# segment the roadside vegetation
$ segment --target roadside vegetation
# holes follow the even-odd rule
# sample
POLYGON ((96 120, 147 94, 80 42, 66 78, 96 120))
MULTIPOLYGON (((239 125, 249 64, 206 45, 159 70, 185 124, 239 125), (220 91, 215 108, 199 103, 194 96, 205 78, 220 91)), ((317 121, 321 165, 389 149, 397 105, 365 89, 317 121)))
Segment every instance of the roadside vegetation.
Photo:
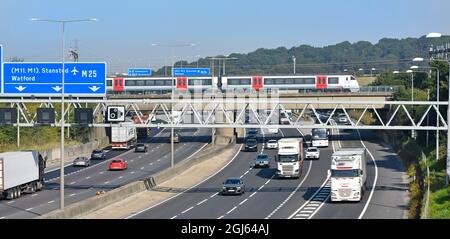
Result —
MULTIPOLYGON (((387 132, 392 139, 392 145, 403 161, 410 179, 410 194, 411 198, 409 212, 409 218, 420 218, 425 213, 426 195, 427 197, 428 180, 430 183, 430 196, 428 212, 427 214, 428 218, 450 218, 450 188, 445 185, 446 151, 446 131, 440 132, 440 141, 439 160, 436 161, 436 155, 435 144, 436 136, 435 131, 429 131, 428 144, 427 143, 426 131, 416 132, 416 139, 411 138, 411 131, 391 131, 387 132), (424 153, 430 170, 430 178, 427 177, 427 167, 422 152, 424 153)), ((405 73, 395 74, 391 73, 382 73, 371 85, 394 85, 401 86, 399 91, 395 93, 393 100, 402 101, 411 101, 411 73, 405 73)), ((430 72, 420 72, 414 73, 414 101, 427 101, 428 97, 432 101, 436 101, 436 71, 430 72)), ((440 101, 447 101, 448 97, 448 65, 444 62, 439 62, 435 61, 430 63, 430 67, 437 67, 440 71, 440 101)), ((416 123, 418 122, 429 106, 417 106, 407 106, 409 112, 416 123)), ((409 117, 403 110, 399 109, 391 125, 411 125, 409 117)), ((422 125, 436 125, 436 119, 437 115, 434 110, 430 110, 422 125)), ((391 108, 383 118, 390 118, 396 108, 391 108)), ((447 119, 446 110, 441 109, 442 117, 447 119)))

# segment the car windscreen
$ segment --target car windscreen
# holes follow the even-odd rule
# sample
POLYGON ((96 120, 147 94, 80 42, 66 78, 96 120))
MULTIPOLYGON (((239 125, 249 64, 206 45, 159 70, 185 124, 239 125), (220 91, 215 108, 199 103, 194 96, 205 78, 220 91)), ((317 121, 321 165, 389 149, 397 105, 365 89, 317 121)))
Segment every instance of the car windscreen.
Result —
POLYGON ((112 160, 112 163, 121 163, 123 161, 119 160, 112 160))
POLYGON ((227 179, 225 182, 225 184, 238 184, 241 182, 237 179, 227 179))
POLYGON ((95 150, 94 149, 93 154, 99 154, 103 152, 100 150, 95 150))
POLYGON ((307 151, 310 152, 316 152, 319 151, 315 148, 308 148, 307 151))
POLYGON ((253 139, 249 140, 248 141, 247 139, 246 144, 250 145, 254 145, 257 144, 257 140, 253 139))
POLYGON ((267 142, 272 143, 277 143, 277 141, 275 140, 270 140, 267 142))
POLYGON ((359 175, 359 170, 357 169, 353 169, 351 170, 331 170, 331 177, 358 177, 359 175))
POLYGON ((259 155, 258 154, 257 159, 266 159, 269 157, 266 155, 259 155))
POLYGON ((137 147, 144 147, 146 145, 142 144, 137 144, 137 147))

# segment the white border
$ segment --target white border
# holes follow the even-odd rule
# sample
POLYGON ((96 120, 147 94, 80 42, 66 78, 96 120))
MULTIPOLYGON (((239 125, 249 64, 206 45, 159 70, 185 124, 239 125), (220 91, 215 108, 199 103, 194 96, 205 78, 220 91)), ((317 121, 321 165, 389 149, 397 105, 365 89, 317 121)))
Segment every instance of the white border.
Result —
MULTIPOLYGON (((16 96, 23 97, 40 96, 38 97, 47 96, 53 96, 57 97, 62 95, 59 93, 35 93, 31 94, 23 93, 4 93, 5 84, 3 76, 4 74, 4 67, 3 69, 4 64, 63 64, 60 62, 5 62, 1 64, 2 69, 1 84, 2 88, 1 93, 2 96, 16 96)), ((64 62, 64 65, 77 64, 104 64, 105 79, 104 82, 104 93, 85 94, 69 93, 65 93, 65 95, 74 97, 106 97, 107 91, 107 62, 103 61, 99 62, 64 62)), ((60 83, 47 83, 50 84, 62 84, 60 83)))
POLYGON ((128 76, 135 77, 149 77, 153 75, 153 70, 150 68, 128 68, 128 76), (137 70, 150 70, 150 74, 148 75, 130 75, 130 69, 137 70))
POLYGON ((0 82, 1 86, 0 95, 4 96, 3 95, 4 90, 3 77, 4 73, 3 64, 3 45, 0 44, 0 82))

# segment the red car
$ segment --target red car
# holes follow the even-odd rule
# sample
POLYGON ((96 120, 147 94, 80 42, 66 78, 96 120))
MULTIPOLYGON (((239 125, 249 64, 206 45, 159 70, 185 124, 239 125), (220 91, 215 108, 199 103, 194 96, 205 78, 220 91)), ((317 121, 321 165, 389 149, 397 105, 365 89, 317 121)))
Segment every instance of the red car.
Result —
POLYGON ((111 170, 126 170, 128 166, 128 163, 122 158, 116 158, 118 159, 113 159, 109 164, 108 169, 111 170))

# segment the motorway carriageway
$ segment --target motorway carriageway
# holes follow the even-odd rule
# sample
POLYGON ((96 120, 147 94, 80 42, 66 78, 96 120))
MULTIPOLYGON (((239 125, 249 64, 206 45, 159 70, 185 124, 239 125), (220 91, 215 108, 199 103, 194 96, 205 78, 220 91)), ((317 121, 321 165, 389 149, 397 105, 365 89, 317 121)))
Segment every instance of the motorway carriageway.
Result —
MULTIPOLYGON (((223 218, 246 219, 291 218, 298 219, 321 218, 403 218, 407 205, 407 183, 401 180, 405 174, 399 159, 385 148, 377 143, 373 136, 374 132, 366 131, 361 131, 361 136, 369 141, 360 141, 358 132, 352 130, 343 132, 335 130, 329 147, 321 149, 320 160, 305 160, 301 177, 297 179, 278 179, 274 177, 276 168, 273 158, 277 151, 264 149, 260 143, 258 152, 238 152, 230 163, 217 173, 198 185, 176 196, 130 216, 129 218, 166 218, 177 219, 206 218, 219 219, 223 218), (367 190, 362 201, 358 203, 348 202, 330 203, 329 198, 330 191, 328 183, 327 171, 330 167, 332 154, 338 147, 365 147, 373 154, 377 163, 377 168, 368 154, 367 161, 367 190), (229 177, 240 177, 244 181, 246 192, 240 196, 222 196, 218 194, 224 180, 229 177), (261 169, 252 167, 256 155, 262 152, 267 153, 271 159, 271 167, 261 169)), ((301 137, 300 132, 294 129, 284 129, 276 135, 266 135, 265 139, 285 137, 301 137)), ((263 137, 259 136, 259 141, 262 142, 263 137)))
MULTIPOLYGON (((154 129, 149 137, 141 142, 148 142, 149 148, 148 153, 135 153, 133 148, 130 150, 115 150, 107 151, 107 160, 92 160, 90 167, 74 167, 71 165, 65 167, 65 206, 86 199, 95 195, 97 191, 107 191, 137 180, 142 179, 164 169, 170 167, 170 130, 154 129), (128 163, 128 169, 123 171, 107 171, 108 164, 114 157, 123 157, 128 163)), ((22 194, 22 197, 10 201, 6 200, 0 201, 0 219, 17 218, 34 218, 57 209, 59 209, 59 170, 51 170, 45 173, 45 178, 46 182, 43 190, 32 194, 22 194)), ((209 142, 211 137, 210 130, 204 129, 182 129, 174 131, 179 133, 182 141, 174 145, 175 151, 175 163, 179 162, 198 152, 209 142)))

